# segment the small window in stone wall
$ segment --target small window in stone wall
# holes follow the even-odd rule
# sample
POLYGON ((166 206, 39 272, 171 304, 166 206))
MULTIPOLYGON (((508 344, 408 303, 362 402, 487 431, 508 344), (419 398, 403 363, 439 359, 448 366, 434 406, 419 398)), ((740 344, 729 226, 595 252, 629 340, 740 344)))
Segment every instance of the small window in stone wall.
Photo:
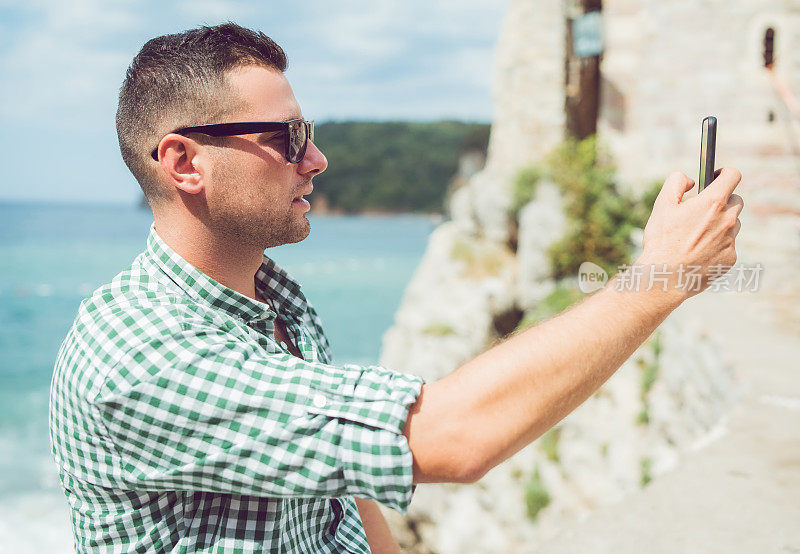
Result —
MULTIPOLYGON (((775 60, 774 57, 774 37, 775 33, 772 27, 766 29, 764 34, 763 49, 763 53, 764 67, 771 71, 775 60)), ((774 123, 775 119, 775 114, 773 110, 769 110, 767 114, 767 123, 774 123)))
POLYGON ((770 69, 774 62, 774 37, 775 33, 773 28, 769 28, 765 30, 764 39, 764 46, 763 50, 764 66, 770 69))

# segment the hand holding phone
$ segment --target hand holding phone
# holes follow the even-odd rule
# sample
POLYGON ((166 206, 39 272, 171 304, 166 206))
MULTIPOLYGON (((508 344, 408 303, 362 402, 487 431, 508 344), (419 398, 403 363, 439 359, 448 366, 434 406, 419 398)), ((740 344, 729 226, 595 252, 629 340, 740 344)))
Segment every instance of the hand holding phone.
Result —
POLYGON ((700 169, 698 184, 698 192, 702 192, 713 180, 714 176, 715 150, 717 119, 713 116, 707 116, 702 123, 700 169))

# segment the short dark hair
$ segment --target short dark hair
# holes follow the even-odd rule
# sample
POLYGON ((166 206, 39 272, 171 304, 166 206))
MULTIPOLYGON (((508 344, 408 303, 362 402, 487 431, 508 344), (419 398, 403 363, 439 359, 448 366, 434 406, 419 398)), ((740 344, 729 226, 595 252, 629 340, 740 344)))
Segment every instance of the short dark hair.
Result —
POLYGON ((173 130, 184 126, 214 122, 237 107, 238 100, 226 80, 226 73, 243 66, 256 65, 285 72, 287 65, 286 55, 280 46, 263 33, 230 22, 214 26, 204 26, 179 33, 156 37, 146 42, 130 64, 120 91, 116 120, 116 127, 122 158, 139 183, 151 207, 166 198, 166 194, 158 182, 155 163, 150 154, 163 136, 173 130))

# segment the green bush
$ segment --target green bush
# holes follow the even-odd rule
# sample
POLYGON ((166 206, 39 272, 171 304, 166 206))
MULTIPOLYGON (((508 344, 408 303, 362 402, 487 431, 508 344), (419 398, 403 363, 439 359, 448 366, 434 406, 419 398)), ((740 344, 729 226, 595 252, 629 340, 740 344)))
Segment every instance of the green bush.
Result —
POLYGON ((536 183, 543 178, 551 180, 558 186, 564 199, 567 219, 567 229, 563 238, 552 245, 548 252, 555 279, 577 274, 581 262, 590 261, 602 267, 612 276, 620 265, 630 263, 634 245, 630 237, 633 228, 643 228, 650 214, 654 200, 661 187, 660 183, 652 184, 639 199, 632 198, 619 191, 615 182, 616 169, 606 148, 593 135, 581 141, 571 138, 566 139, 547 156, 542 165, 534 165, 522 170, 515 180, 512 207, 512 212, 516 218, 523 204, 532 198, 536 183))
POLYGON ((541 179, 544 172, 539 166, 533 165, 522 169, 517 175, 514 182, 512 193, 511 212, 515 220, 518 219, 520 210, 529 202, 534 198, 537 184, 541 179))
POLYGON ((484 153, 487 152, 491 129, 491 125, 479 125, 481 124, 470 127, 466 133, 461 143, 460 150, 462 152, 476 151, 484 153))
POLYGON ((652 341, 652 347, 655 360, 658 361, 659 356, 662 351, 661 334, 658 330, 654 335, 652 341))
POLYGON ((655 332, 650 342, 653 353, 653 360, 648 363, 641 359, 637 362, 641 373, 641 380, 640 397, 642 404, 642 409, 637 416, 636 423, 643 425, 649 424, 650 420, 648 395, 658 376, 659 366, 659 358, 661 350, 661 336, 659 332, 655 332))
POLYGON ((660 332, 656 331, 650 340, 649 343, 653 353, 653 360, 648 363, 643 360, 639 360, 639 366, 642 371, 641 384, 641 397, 644 401, 657 378, 659 369, 659 361, 660 353, 662 349, 660 332))
POLYGON ((585 296, 575 287, 569 286, 563 283, 559 283, 554 290, 537 305, 530 310, 526 311, 514 332, 519 332, 535 324, 559 313, 581 300, 585 296))
POLYGON ((640 462, 640 481, 642 487, 646 486, 652 479, 652 460, 649 458, 643 458, 640 462))
POLYGON ((632 220, 638 228, 643 228, 648 220, 653 208, 655 200, 663 185, 662 181, 654 180, 647 186, 639 200, 634 203, 634 211, 632 214, 632 220))
POLYGON ((561 431, 561 427, 553 427, 540 437, 539 442, 539 447, 545 455, 547 459, 555 463, 560 462, 558 447, 561 431))
POLYGON ((649 406, 646 402, 640 411, 637 415, 635 422, 638 425, 647 425, 650 421, 649 406))
POLYGON ((526 486, 525 493, 525 498, 527 510, 527 515, 530 519, 535 521, 539 512, 547 506, 551 502, 551 497, 545 488, 540 476, 538 466, 526 486))
POLYGON ((450 253, 451 259, 465 263, 464 275, 476 279, 497 275, 510 260, 510 253, 504 251, 502 247, 495 244, 484 242, 473 242, 465 238, 457 238, 452 245, 450 253))
POLYGON ((446 324, 442 323, 434 323, 422 330, 422 333, 439 337, 444 336, 456 334, 456 331, 450 326, 446 324))
POLYGON ((643 367, 641 391, 642 398, 645 398, 649 392, 657 377, 659 367, 657 362, 647 364, 643 367))
POLYGON ((544 309, 552 315, 565 310, 578 301, 583 298, 582 293, 576 288, 560 283, 543 301, 544 309))
POLYGON ((396 212, 442 212, 448 184, 458 169, 460 155, 465 150, 485 150, 489 135, 490 125, 455 121, 421 122, 387 121, 383 122, 357 121, 330 121, 316 126, 316 144, 328 159, 328 169, 314 178, 315 190, 311 198, 312 206, 316 195, 322 195, 328 200, 330 209, 339 209, 347 213, 358 213, 368 209, 396 212))

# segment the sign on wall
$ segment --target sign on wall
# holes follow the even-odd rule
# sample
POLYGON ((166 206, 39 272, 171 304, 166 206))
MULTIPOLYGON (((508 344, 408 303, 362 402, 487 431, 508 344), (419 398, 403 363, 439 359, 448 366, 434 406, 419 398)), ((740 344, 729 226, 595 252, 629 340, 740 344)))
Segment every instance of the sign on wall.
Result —
POLYGON ((581 58, 596 56, 600 54, 603 49, 602 32, 602 20, 600 11, 594 11, 582 15, 572 21, 573 49, 576 55, 581 58))

